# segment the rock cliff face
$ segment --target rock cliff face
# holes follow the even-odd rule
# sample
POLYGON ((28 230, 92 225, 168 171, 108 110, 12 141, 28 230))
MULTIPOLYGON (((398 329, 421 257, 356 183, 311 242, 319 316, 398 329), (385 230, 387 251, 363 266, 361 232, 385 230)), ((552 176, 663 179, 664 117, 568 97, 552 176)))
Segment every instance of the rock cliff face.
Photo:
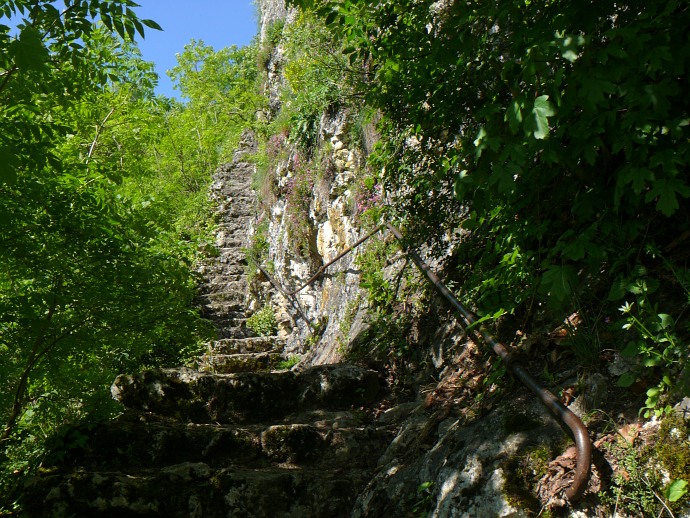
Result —
MULTIPOLYGON (((303 285, 321 267, 346 250, 367 232, 356 223, 352 208, 354 196, 350 185, 361 159, 361 152, 357 149, 348 149, 342 140, 349 123, 346 113, 338 113, 333 116, 323 116, 320 125, 319 140, 330 148, 328 160, 334 165, 333 179, 315 184, 309 204, 308 221, 302 222, 309 227, 312 237, 312 253, 307 257, 300 255, 288 237, 289 215, 285 199, 278 198, 267 211, 269 248, 267 262, 272 264, 276 281, 287 289, 303 285)), ((360 288, 360 275, 355 261, 363 249, 357 248, 329 267, 324 275, 298 293, 295 298, 309 322, 296 312, 293 302, 277 290, 272 293, 271 299, 281 320, 282 337, 286 339, 286 354, 302 354, 306 365, 326 364, 339 361, 349 341, 356 339, 365 311, 366 292, 360 288), (343 332, 343 322, 349 319, 354 324, 343 332), (312 337, 315 326, 321 339, 315 342, 312 337)), ((274 174, 279 188, 289 184, 293 177, 289 162, 294 154, 288 153, 289 157, 278 163, 275 169, 268 174, 274 174)), ((260 286, 256 293, 258 297, 265 297, 260 286)))

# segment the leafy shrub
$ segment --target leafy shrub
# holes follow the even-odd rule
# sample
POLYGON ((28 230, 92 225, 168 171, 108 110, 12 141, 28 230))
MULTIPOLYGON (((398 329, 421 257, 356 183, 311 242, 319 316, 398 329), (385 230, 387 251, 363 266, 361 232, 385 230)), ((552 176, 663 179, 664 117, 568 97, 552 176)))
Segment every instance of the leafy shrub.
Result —
POLYGON ((301 358, 299 356, 295 355, 294 356, 290 356, 289 358, 278 363, 276 366, 277 369, 290 369, 299 363, 301 358))
POLYGON ((274 311, 270 304, 266 304, 259 310, 249 317, 246 324, 252 330, 260 336, 269 336, 274 335, 277 331, 277 323, 274 311))
POLYGON ((262 265, 268 257, 269 244, 268 237, 268 231, 269 227, 267 218, 258 224, 252 237, 251 243, 249 247, 243 249, 247 263, 247 274, 250 280, 256 276, 258 271, 258 266, 262 265))

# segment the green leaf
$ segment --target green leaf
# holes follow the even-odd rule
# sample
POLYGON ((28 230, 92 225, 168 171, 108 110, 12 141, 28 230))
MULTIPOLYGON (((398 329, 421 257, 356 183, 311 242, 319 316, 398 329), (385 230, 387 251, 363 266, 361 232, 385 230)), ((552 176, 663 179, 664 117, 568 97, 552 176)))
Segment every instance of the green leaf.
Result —
POLYGON ((543 273, 540 285, 540 290, 546 293, 554 300, 558 302, 564 302, 569 298, 577 282, 577 272, 574 267, 568 265, 562 266, 556 265, 552 265, 543 273))
POLYGON ((630 372, 627 372, 620 376, 620 377, 617 382, 617 386, 624 388, 630 387, 635 381, 636 380, 636 376, 630 372))
POLYGON ((133 17, 132 22, 135 26, 137 31, 143 39, 144 37, 145 39, 145 30, 141 22, 138 18, 134 18, 133 17))
POLYGON ((332 25, 335 20, 335 19, 339 14, 337 10, 332 10, 327 16, 325 20, 325 24, 328 26, 332 25))
POLYGON ((521 106, 517 101, 513 101, 509 106, 504 117, 504 121, 508 122, 510 129, 513 134, 517 133, 523 121, 521 106))
POLYGON ((16 64, 20 69, 31 70, 38 70, 44 67, 48 57, 48 51, 45 47, 41 38, 39 31, 30 26, 22 28, 18 39, 12 43, 11 51, 14 56, 16 64))
POLYGON ((156 30, 163 31, 163 30, 160 25, 156 22, 152 20, 148 19, 144 19, 140 21, 148 27, 156 30))
POLYGON ((17 159, 9 146, 0 146, 0 184, 4 184, 13 185, 17 179, 17 173, 16 169, 17 159))
POLYGON ((131 41, 134 41, 135 37, 135 27, 133 23, 129 19, 125 19, 124 23, 126 31, 128 36, 131 41))
POLYGON ((659 314, 657 315, 660 321, 660 325, 661 329, 669 329, 674 327, 675 323, 674 318, 667 314, 659 314))
POLYGON ((682 479, 678 479, 673 481, 665 490, 665 495, 669 502, 675 502, 684 496, 687 492, 687 488, 688 482, 682 479))
POLYGON ((616 301, 621 299, 626 295, 628 283, 627 280, 622 277, 618 277, 612 284, 607 297, 609 301, 616 301))
POLYGON ((549 100, 549 95, 543 95, 535 99, 530 123, 528 129, 536 139, 543 139, 547 137, 550 131, 548 118, 555 115, 555 111, 549 100))
POLYGON ((634 357, 639 354, 640 350, 639 344, 636 342, 630 342, 620 353, 621 357, 628 357, 626 358, 634 357))
POLYGON ((686 198, 690 196, 690 188, 681 180, 677 178, 671 178, 669 179, 660 179, 653 182, 650 190, 645 197, 645 201, 648 202, 657 199, 656 209, 663 213, 666 216, 671 216, 679 207, 679 203, 677 199, 677 194, 686 198))

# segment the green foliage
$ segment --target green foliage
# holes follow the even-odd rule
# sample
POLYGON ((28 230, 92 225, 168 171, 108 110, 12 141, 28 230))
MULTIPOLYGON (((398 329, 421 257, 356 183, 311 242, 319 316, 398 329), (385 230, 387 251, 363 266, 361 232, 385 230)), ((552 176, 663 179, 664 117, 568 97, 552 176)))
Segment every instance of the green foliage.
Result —
POLYGON ((651 458, 660 460, 663 469, 668 475, 671 481, 663 489, 663 494, 675 509, 679 509, 688 503, 687 485, 690 478, 690 444, 687 439, 690 435, 690 427, 687 420, 680 413, 668 417, 663 420, 657 437, 651 453, 651 458))
POLYGON ((283 20, 277 20, 269 25, 266 29, 265 37, 260 47, 256 57, 257 66, 260 71, 265 72, 267 71, 275 50, 281 39, 285 23, 283 20))
POLYGON ((368 302, 374 308, 389 309, 397 297, 400 279, 397 281, 386 277, 385 269, 388 259, 394 255, 399 249, 399 244, 395 241, 386 242, 374 238, 369 241, 364 252, 357 256, 356 263, 361 272, 360 286, 368 291, 368 302))
POLYGON ((250 280, 258 275, 258 266, 263 266, 268 256, 269 245, 268 236, 269 224, 267 219, 265 219, 257 225, 252 237, 250 247, 243 249, 247 263, 247 275, 250 280))
POLYGON ((647 269, 641 266, 634 270, 633 275, 628 278, 620 278, 614 285, 608 297, 615 300, 631 294, 635 301, 626 301, 619 309, 623 316, 621 327, 628 332, 626 346, 619 352, 622 357, 634 361, 630 371, 622 374, 618 381, 618 386, 629 387, 640 377, 647 377, 660 370, 658 383, 647 390, 647 399, 641 412, 647 417, 654 413, 658 416, 671 411, 671 407, 668 403, 668 392, 675 387, 675 381, 687 363, 688 359, 687 347, 677 335, 675 319, 670 315, 659 311, 659 304, 654 301, 654 295, 659 288, 660 283, 648 274, 647 269))
POLYGON ((385 356, 389 362, 403 362, 415 358, 416 353, 410 346, 410 331, 413 321, 425 308, 428 284, 421 280, 416 270, 408 267, 408 262, 400 259, 400 244, 395 240, 386 241, 373 238, 367 242, 366 249, 357 256, 356 263, 361 275, 360 287, 365 288, 368 294, 368 310, 369 327, 364 336, 348 354, 352 359, 365 355, 385 356), (399 262, 395 262, 396 255, 399 262))
MULTIPOLYGON (((687 331, 679 295, 687 294, 686 242, 690 224, 686 215, 690 193, 690 105, 685 78, 690 73, 690 50, 687 45, 690 12, 682 2, 657 0, 634 6, 611 2, 461 2, 441 3, 428 0, 365 2, 353 0, 290 1, 321 18, 334 38, 343 42, 349 81, 356 80, 353 92, 365 98, 369 109, 385 114, 377 127, 382 137, 368 163, 392 200, 387 215, 402 222, 412 240, 430 242, 432 255, 446 254, 448 235, 461 236, 453 252, 463 298, 481 315, 520 314, 527 324, 539 309, 559 315, 594 310, 598 316, 584 319, 597 327, 615 312, 615 299, 606 297, 607 290, 632 283, 636 266, 645 264, 650 278, 658 280, 655 295, 634 294, 625 312, 629 343, 622 354, 640 358, 640 364, 620 380, 626 385, 638 378, 649 385, 645 413, 663 412, 673 391, 690 393, 690 378, 685 373, 687 331), (639 257, 649 248, 664 250, 668 257, 639 257), (674 302, 661 306, 664 297, 674 302)), ((582 362, 595 363, 609 333, 593 328, 569 343, 582 362)), ((380 305, 392 300, 385 281, 374 274, 365 280, 380 305)))
POLYGON ((305 163, 303 154, 295 153, 291 159, 292 175, 288 179, 282 193, 286 201, 286 215, 285 219, 287 235, 292 247, 300 257, 307 258, 316 255, 316 232, 310 217, 311 200, 317 172, 312 162, 305 163))
POLYGON ((622 468, 615 477, 613 491, 615 495, 615 500, 604 495, 602 501, 611 505, 615 505, 615 508, 641 515, 656 515, 657 509, 657 503, 652 486, 659 486, 659 480, 650 480, 644 471, 645 467, 638 456, 637 450, 628 445, 626 446, 619 445, 616 454, 622 468))
POLYGON ((345 308, 344 313, 339 323, 339 335, 337 339, 339 346, 339 352, 344 354, 348 352, 346 348, 350 340, 350 336, 349 334, 355 318, 360 308, 362 301, 359 295, 348 302, 345 308))
POLYGON ((290 140, 300 145, 303 150, 308 150, 316 144, 317 134, 321 116, 335 106, 343 104, 347 89, 347 62, 342 52, 342 43, 312 11, 300 11, 296 19, 284 28, 282 35, 286 63, 284 72, 286 87, 281 94, 282 112, 281 118, 289 120, 290 140))
POLYGON ((435 482, 431 481, 427 481, 420 484, 417 488, 416 494, 411 503, 411 511, 414 516, 427 516, 433 503, 435 482))
POLYGON ((299 363, 301 359, 300 356, 294 355, 287 359, 280 362, 275 366, 276 369, 283 370, 283 369, 288 370, 290 369, 299 363))
MULTIPOLYGON (((535 495, 537 486, 541 478, 547 473, 548 463, 560 453, 559 449, 562 445, 537 444, 529 446, 516 454, 508 457, 502 464, 503 470, 511 475, 506 482, 504 491, 509 503, 528 512, 539 513, 543 505, 535 495)), ((533 423, 526 428, 521 426, 512 432, 536 427, 533 423)), ((517 413, 524 417, 526 415, 517 413)))
MULTIPOLYGON (((670 240, 669 228, 688 228, 679 206, 690 194, 686 176, 690 159, 688 102, 681 78, 687 75, 690 59, 684 40, 690 14, 677 2, 653 2, 634 7, 610 3, 560 1, 547 4, 510 2, 439 5, 426 1, 364 3, 348 0, 321 1, 319 12, 347 42, 350 62, 365 67, 369 71, 362 89, 370 103, 387 114, 378 161, 386 166, 385 188, 399 194, 395 205, 413 230, 438 229, 437 240, 461 218, 474 235, 461 246, 470 254, 499 234, 503 241, 482 254, 486 278, 501 288, 515 283, 501 260, 517 250, 524 260, 513 269, 523 272, 531 285, 555 305, 564 305, 601 269, 616 271, 644 239, 670 240), (646 230, 646 221, 665 221, 646 230), (458 212, 457 200, 467 209, 458 212)), ((486 302, 496 310, 496 303, 510 304, 509 300, 486 302)))
POLYGON ((603 503, 613 509, 635 515, 656 516, 669 511, 682 509, 687 503, 687 481, 690 477, 690 446, 687 440, 689 431, 687 422, 681 415, 670 415, 663 420, 652 443, 640 451, 621 437, 617 443, 611 446, 611 453, 616 460, 618 466, 611 489, 602 494, 601 498, 603 503))
POLYGON ((255 48, 214 50, 194 42, 182 55, 173 75, 187 99, 186 104, 154 96, 156 78, 152 64, 143 61, 132 39, 146 27, 158 29, 156 22, 138 19, 129 0, 73 2, 61 12, 49 1, 8 1, 0 9, 0 41, 0 359, 0 443, 0 510, 11 509, 20 478, 38 465, 46 438, 62 424, 85 418, 90 420, 115 411, 107 388, 117 374, 148 367, 180 365, 198 353, 199 344, 214 332, 191 306, 197 283, 191 267, 208 238, 209 218, 206 195, 209 173, 229 154, 227 146, 234 146, 257 108, 255 48))
POLYGON ((260 336, 271 336, 276 334, 277 330, 277 323, 274 311, 270 304, 266 304, 259 310, 247 319, 247 327, 254 331, 260 336))

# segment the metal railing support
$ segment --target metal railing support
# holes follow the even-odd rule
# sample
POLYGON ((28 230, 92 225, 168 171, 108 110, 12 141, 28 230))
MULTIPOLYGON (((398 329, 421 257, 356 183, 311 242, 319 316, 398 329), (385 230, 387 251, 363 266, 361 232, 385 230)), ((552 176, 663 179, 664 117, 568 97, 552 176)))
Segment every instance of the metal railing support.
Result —
POLYGON ((385 227, 385 224, 381 224, 366 235, 361 238, 352 245, 344 250, 329 262, 319 267, 317 271, 303 284, 299 287, 291 291, 286 292, 284 293, 291 296, 295 295, 311 284, 323 274, 327 268, 336 262, 369 239, 385 227))

